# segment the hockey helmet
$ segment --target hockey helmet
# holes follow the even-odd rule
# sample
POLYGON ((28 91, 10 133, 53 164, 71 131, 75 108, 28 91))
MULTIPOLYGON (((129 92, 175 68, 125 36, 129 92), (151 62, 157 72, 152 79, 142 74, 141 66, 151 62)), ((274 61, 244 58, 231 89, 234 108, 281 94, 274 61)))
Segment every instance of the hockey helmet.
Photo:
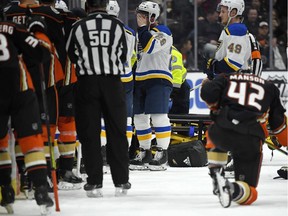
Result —
POLYGON ((117 1, 115 0, 110 0, 106 7, 106 9, 107 13, 113 16, 119 17, 117 16, 119 16, 120 8, 117 1))
POLYGON ((62 0, 57 0, 55 4, 55 8, 58 9, 68 9, 67 4, 62 0))
POLYGON ((11 3, 11 0, 1 0, 0 3, 0 9, 2 10, 6 7, 11 3))
POLYGON ((220 6, 224 6, 228 7, 228 14, 230 14, 230 12, 234 9, 238 10, 237 11, 237 15, 241 16, 243 13, 245 9, 245 4, 244 0, 220 0, 222 1, 218 4, 218 8, 220 8, 220 6))
POLYGON ((154 2, 148 1, 144 1, 146 2, 142 2, 136 9, 136 13, 142 13, 147 14, 150 22, 152 24, 156 21, 160 14, 160 8, 158 4, 154 2))
POLYGON ((86 4, 87 3, 89 7, 95 7, 100 8, 104 7, 105 8, 107 4, 108 1, 106 0, 86 0, 86 4))

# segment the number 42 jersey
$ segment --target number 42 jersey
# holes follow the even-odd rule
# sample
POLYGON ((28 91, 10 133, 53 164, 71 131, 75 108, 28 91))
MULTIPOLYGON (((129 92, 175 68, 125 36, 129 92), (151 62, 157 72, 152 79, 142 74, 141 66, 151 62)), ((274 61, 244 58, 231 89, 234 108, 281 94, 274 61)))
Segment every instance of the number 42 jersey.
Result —
MULTIPOLYGON (((207 104, 211 110, 229 110, 226 114, 226 118, 236 125, 242 122, 246 122, 255 120, 260 123, 265 123, 267 118, 271 132, 280 133, 284 130, 287 135, 287 126, 285 114, 285 110, 281 103, 279 89, 271 82, 263 79, 256 75, 239 73, 235 73, 227 75, 221 74, 211 81, 204 82, 201 91, 201 97, 207 104)), ((287 144, 287 140, 282 142, 287 144)))

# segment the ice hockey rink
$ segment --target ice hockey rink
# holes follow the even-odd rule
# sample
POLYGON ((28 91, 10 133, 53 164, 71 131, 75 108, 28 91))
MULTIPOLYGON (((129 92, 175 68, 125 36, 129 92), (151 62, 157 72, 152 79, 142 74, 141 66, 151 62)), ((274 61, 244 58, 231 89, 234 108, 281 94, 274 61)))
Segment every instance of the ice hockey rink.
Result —
MULTIPOLYGON (((104 179, 103 188, 104 198, 87 198, 84 189, 72 191, 59 191, 60 208, 60 212, 56 212, 54 206, 50 215, 73 216, 138 216, 157 215, 186 216, 190 215, 213 216, 270 216, 274 215, 281 216, 288 215, 288 181, 283 179, 273 179, 277 174, 277 170, 282 166, 287 164, 287 156, 277 151, 273 151, 274 156, 271 160, 271 152, 265 144, 264 151, 263 164, 258 189, 258 200, 252 206, 240 206, 234 203, 228 208, 224 209, 220 204, 217 197, 212 194, 212 184, 209 176, 207 167, 197 168, 169 168, 165 172, 137 171, 130 172, 130 181, 133 186, 126 197, 114 197, 114 188, 110 174, 105 174, 104 179)), ((16 200, 14 207, 14 215, 29 216, 40 215, 39 208, 34 200, 16 200)), ((0 215, 5 215, 6 213, 4 208, 0 207, 0 215)))

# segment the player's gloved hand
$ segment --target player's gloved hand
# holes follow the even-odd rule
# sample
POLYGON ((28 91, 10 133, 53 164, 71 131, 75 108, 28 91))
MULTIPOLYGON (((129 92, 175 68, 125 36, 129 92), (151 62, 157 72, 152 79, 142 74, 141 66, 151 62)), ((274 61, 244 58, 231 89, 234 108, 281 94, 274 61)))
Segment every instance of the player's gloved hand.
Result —
POLYGON ((211 58, 209 59, 204 58, 203 64, 202 65, 203 71, 207 76, 209 80, 212 80, 214 77, 214 69, 215 65, 214 65, 217 60, 211 58))
POLYGON ((217 60, 210 58, 209 60, 208 58, 206 65, 206 69, 211 71, 214 72, 215 70, 214 71, 215 67, 215 64, 217 60))
POLYGON ((39 16, 32 16, 27 19, 26 24, 28 31, 35 33, 36 32, 41 32, 46 34, 47 30, 47 26, 45 22, 44 18, 43 18, 39 16))
POLYGON ((270 136, 270 139, 272 144, 270 145, 269 143, 268 148, 272 150, 279 149, 283 146, 278 142, 278 139, 274 136, 270 136))

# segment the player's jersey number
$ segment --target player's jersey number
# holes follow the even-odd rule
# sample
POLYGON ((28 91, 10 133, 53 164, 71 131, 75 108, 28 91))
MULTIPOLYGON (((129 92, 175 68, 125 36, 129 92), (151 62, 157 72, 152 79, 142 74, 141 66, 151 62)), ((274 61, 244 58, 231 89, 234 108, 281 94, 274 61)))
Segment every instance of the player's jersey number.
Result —
POLYGON ((0 61, 7 61, 10 57, 10 53, 8 47, 8 43, 6 37, 2 34, 0 34, 0 61))
POLYGON ((263 100, 265 91, 263 87, 255 83, 246 83, 242 82, 238 83, 230 80, 230 84, 227 95, 231 98, 236 99, 240 105, 246 106, 250 106, 254 107, 258 110, 260 111, 262 107, 259 101, 263 100), (249 87, 255 91, 251 92, 249 91, 249 87))
POLYGON ((228 47, 229 52, 234 53, 240 54, 239 53, 241 52, 242 48, 243 47, 239 44, 237 44, 231 43, 228 47))

